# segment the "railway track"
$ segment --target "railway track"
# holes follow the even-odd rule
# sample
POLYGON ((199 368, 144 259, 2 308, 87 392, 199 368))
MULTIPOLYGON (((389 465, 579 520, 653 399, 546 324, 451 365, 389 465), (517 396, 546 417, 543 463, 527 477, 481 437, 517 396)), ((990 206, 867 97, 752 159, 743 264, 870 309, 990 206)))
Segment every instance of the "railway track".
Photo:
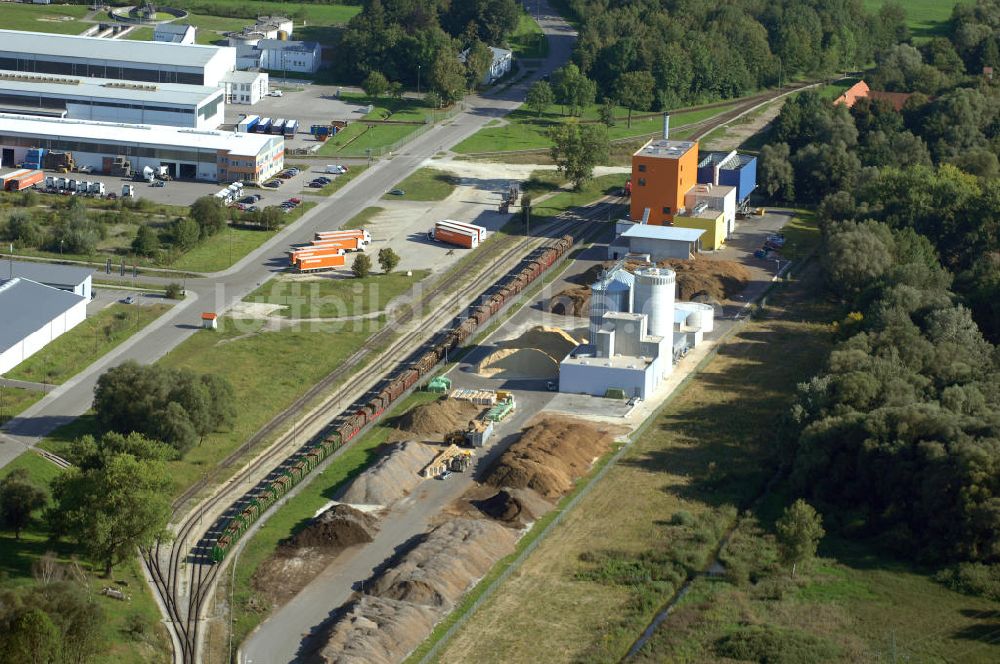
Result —
MULTIPOLYGON (((547 236, 525 238, 515 242, 494 260, 493 268, 483 270, 466 283, 474 263, 441 279, 421 300, 420 307, 404 309, 398 319, 375 333, 362 348, 270 422, 222 463, 230 467, 291 420, 297 426, 279 437, 274 444, 228 480, 220 490, 200 503, 178 524, 172 546, 160 542, 144 554, 144 562, 170 618, 181 651, 175 659, 185 662, 198 662, 202 636, 201 619, 223 565, 214 563, 209 554, 228 514, 237 513, 254 494, 257 487, 296 455, 309 440, 326 433, 339 414, 331 404, 362 396, 386 373, 386 367, 407 358, 438 334, 427 332, 444 327, 459 313, 439 306, 439 302, 470 302, 509 270, 508 263, 581 223, 604 217, 609 205, 620 203, 622 199, 606 199, 582 215, 571 214, 550 222, 545 229, 547 236), (352 376, 351 371, 366 357, 386 344, 384 361, 372 364, 352 376), (320 406, 298 420, 305 407, 340 381, 345 383, 320 406), (317 433, 303 441, 297 439, 297 431, 309 431, 321 424, 317 433), (426 321, 416 320, 414 311, 433 311, 426 321), (393 339, 399 328, 411 324, 401 337, 393 339), (181 567, 188 564, 187 574, 181 567), (207 529, 202 527, 207 517, 207 529)), ((175 515, 180 515, 185 505, 207 485, 207 478, 175 500, 175 515)))

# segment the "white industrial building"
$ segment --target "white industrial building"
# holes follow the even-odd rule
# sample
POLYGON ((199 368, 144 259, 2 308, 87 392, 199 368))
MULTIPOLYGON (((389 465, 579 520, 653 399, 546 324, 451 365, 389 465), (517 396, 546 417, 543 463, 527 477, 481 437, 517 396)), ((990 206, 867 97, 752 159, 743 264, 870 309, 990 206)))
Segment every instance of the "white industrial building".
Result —
POLYGON ((155 125, 89 122, 6 114, 0 114, 0 146, 5 162, 9 154, 12 163, 22 163, 29 148, 72 152, 76 165, 89 167, 96 172, 109 172, 116 156, 123 155, 131 161, 133 171, 140 171, 147 166, 154 168, 164 166, 172 177, 217 182, 262 182, 282 170, 284 162, 284 139, 277 135, 191 129, 155 125))
POLYGON ((76 326, 86 318, 87 299, 74 293, 44 285, 28 279, 16 277, 12 279, 0 280, 0 374, 6 373, 40 350, 57 337, 76 326))
POLYGON ((717 210, 722 212, 728 238, 735 230, 735 221, 737 204, 736 187, 709 183, 695 185, 685 193, 685 208, 690 211, 694 210, 700 205, 705 210, 717 210))
POLYGON ((649 261, 656 263, 670 259, 679 259, 686 260, 692 258, 700 249, 700 239, 705 230, 667 226, 658 226, 636 223, 626 220, 617 222, 616 228, 617 239, 609 245, 609 258, 613 260, 621 259, 631 254, 647 256, 649 261))
POLYGON ((586 344, 579 346, 560 363, 559 392, 604 396, 619 390, 628 397, 647 398, 672 371, 674 360, 702 341, 704 333, 712 331, 714 323, 714 309, 704 303, 675 303, 676 276, 673 270, 650 266, 638 269, 634 275, 627 273, 620 262, 600 281, 592 286, 590 317, 591 337, 586 344))
POLYGON ((262 69, 278 72, 314 73, 320 68, 322 61, 322 48, 318 42, 293 41, 261 38, 245 40, 237 46, 237 65, 239 69, 262 69))
POLYGON ((54 288, 71 292, 88 300, 92 298, 92 270, 86 268, 49 263, 40 263, 21 261, 4 261, 0 266, 0 278, 21 278, 36 282, 54 288))
POLYGON ((221 87, 227 74, 236 68, 236 49, 204 45, 137 41, 7 30, 0 30, 0 70, 157 83, 178 83, 203 86, 221 87))
POLYGON ((196 30, 195 26, 189 24, 171 23, 159 23, 154 28, 153 42, 161 42, 183 44, 194 44, 196 39, 196 30))
POLYGON ((111 79, 74 77, 4 71, 0 71, 0 112, 25 114, 93 121, 156 124, 182 127, 216 129, 223 122, 225 110, 225 92, 217 87, 171 83, 138 83, 111 79))
POLYGON ((266 72, 252 71, 234 71, 227 75, 224 85, 227 104, 255 104, 269 94, 269 76, 266 72))

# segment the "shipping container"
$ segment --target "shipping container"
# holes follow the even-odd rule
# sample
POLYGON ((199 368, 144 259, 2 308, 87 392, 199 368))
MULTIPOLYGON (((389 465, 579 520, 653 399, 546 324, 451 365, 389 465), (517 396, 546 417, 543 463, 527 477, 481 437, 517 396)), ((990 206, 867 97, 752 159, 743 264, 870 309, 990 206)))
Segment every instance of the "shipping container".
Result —
POLYGON ((254 130, 257 133, 269 133, 272 122, 271 117, 265 117, 260 120, 255 127, 254 130))
POLYGON ((370 233, 367 229, 362 228, 358 229, 324 231, 316 232, 314 236, 314 240, 333 239, 346 236, 351 237, 360 237, 364 244, 369 244, 372 240, 370 233))
POLYGON ((286 120, 281 117, 273 122, 269 129, 269 133, 274 134, 283 134, 286 120))
POLYGON ((329 255, 312 257, 310 258, 304 258, 295 264, 295 269, 300 272, 312 272, 331 269, 344 266, 346 262, 345 258, 343 254, 331 254, 329 255))
POLYGON ((0 177, 0 188, 6 189, 7 182, 11 180, 24 175, 30 172, 30 169, 16 169, 18 170, 11 171, 1 176, 0 177))
POLYGON ((298 120, 289 120, 286 124, 284 128, 284 138, 293 138, 297 132, 298 124, 298 120))
POLYGON ((40 170, 34 170, 5 181, 5 188, 10 191, 20 191, 28 188, 40 182, 44 182, 44 172, 40 170))
POLYGON ((342 238, 331 238, 320 240, 315 240, 308 246, 319 248, 340 248, 347 252, 363 251, 365 246, 361 237, 344 237, 342 238))
POLYGON ((245 133, 253 132, 260 119, 259 115, 247 115, 237 124, 237 131, 245 133))
POLYGON ((444 225, 450 228, 462 229, 475 232, 478 241, 481 242, 486 239, 487 231, 484 227, 460 221, 446 219, 438 222, 438 225, 444 225))

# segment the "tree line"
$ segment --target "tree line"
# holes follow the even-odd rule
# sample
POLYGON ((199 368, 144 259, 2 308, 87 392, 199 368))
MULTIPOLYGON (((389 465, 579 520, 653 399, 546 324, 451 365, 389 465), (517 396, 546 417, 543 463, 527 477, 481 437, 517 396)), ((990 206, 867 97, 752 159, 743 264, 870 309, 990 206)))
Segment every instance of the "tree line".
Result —
POLYGON ((811 91, 790 98, 773 124, 770 143, 761 152, 760 186, 773 198, 815 205, 822 235, 821 262, 829 292, 843 303, 845 315, 834 327, 838 340, 823 371, 802 386, 793 415, 800 428, 793 443, 792 485, 827 515, 827 523, 843 535, 871 538, 895 553, 937 565, 961 564, 945 576, 954 587, 1000 594, 1000 358, 995 345, 1000 331, 1000 191, 1000 87, 981 71, 993 58, 1000 27, 1000 3, 993 0, 955 9, 948 36, 921 44, 893 45, 878 52, 872 86, 913 93, 900 111, 884 100, 861 100, 849 109, 811 91))
POLYGON ((492 61, 489 46, 503 46, 518 25, 521 9, 516 0, 470 0, 459 2, 444 0, 365 0, 361 12, 350 20, 341 38, 337 68, 339 77, 347 81, 375 83, 375 88, 387 90, 395 83, 431 92, 433 106, 457 101, 481 79, 492 61), (459 61, 459 54, 468 51, 464 64, 459 61))
POLYGON ((694 0, 568 0, 566 5, 580 24, 579 37, 572 59, 584 75, 595 82, 604 97, 615 99, 628 108, 668 110, 679 106, 744 95, 803 75, 812 76, 854 69, 870 61, 876 52, 906 37, 905 17, 896 5, 887 5, 876 13, 865 12, 860 0, 782 0, 764 3, 748 0, 711 4, 694 0))

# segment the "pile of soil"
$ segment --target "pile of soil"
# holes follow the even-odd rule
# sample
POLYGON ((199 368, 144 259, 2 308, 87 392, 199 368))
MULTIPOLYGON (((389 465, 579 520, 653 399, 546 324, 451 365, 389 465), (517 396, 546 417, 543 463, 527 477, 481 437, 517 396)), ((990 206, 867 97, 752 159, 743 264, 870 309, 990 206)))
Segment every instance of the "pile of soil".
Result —
POLYGON ((588 471, 594 460, 608 449, 614 437, 610 427, 602 427, 591 422, 563 416, 545 416, 532 426, 525 430, 519 440, 512 444, 487 472, 484 482, 495 487, 530 488, 546 498, 557 498, 570 490, 575 480, 588 471))
POLYGON ((387 507, 404 497, 422 481, 419 472, 434 459, 438 449, 418 442, 409 441, 387 447, 387 453, 374 464, 359 475, 344 489, 338 500, 345 503, 365 505, 381 505, 387 507))
POLYGON ((385 571, 373 584, 371 593, 377 596, 436 608, 444 612, 449 611, 471 585, 484 575, 497 560, 513 551, 516 538, 512 530, 490 521, 470 519, 454 519, 439 526, 429 533, 426 539, 404 555, 397 565, 385 571))
POLYGON ((673 259, 661 262, 659 266, 673 269, 676 273, 676 298, 680 301, 689 301, 696 298, 721 300, 728 299, 743 291, 751 278, 750 272, 742 264, 732 261, 696 258, 692 260, 673 259))
POLYGON ((371 542, 378 529, 378 519, 370 513, 363 512, 345 504, 338 504, 328 509, 315 518, 302 530, 283 543, 285 547, 295 549, 308 547, 331 548, 339 549, 358 544, 371 542))
POLYGON ((429 607, 379 597, 363 596, 347 605, 343 614, 331 627, 325 642, 310 661, 334 664, 395 664, 420 644, 440 617, 436 611, 429 607))
POLYGON ((521 379, 555 379, 558 375, 559 368, 558 361, 543 351, 533 348, 502 348, 495 351, 482 360, 477 367, 477 373, 483 377, 512 380, 521 379))
POLYGON ((531 489, 522 489, 504 488, 492 495, 481 500, 472 500, 471 504, 486 515, 509 526, 520 528, 528 526, 553 508, 553 504, 544 499, 531 489))
POLYGON ((460 429, 464 430, 471 420, 475 419, 483 409, 472 402, 443 398, 434 402, 418 406, 398 418, 395 425, 400 434, 409 437, 427 438, 440 437, 447 433, 460 429))

